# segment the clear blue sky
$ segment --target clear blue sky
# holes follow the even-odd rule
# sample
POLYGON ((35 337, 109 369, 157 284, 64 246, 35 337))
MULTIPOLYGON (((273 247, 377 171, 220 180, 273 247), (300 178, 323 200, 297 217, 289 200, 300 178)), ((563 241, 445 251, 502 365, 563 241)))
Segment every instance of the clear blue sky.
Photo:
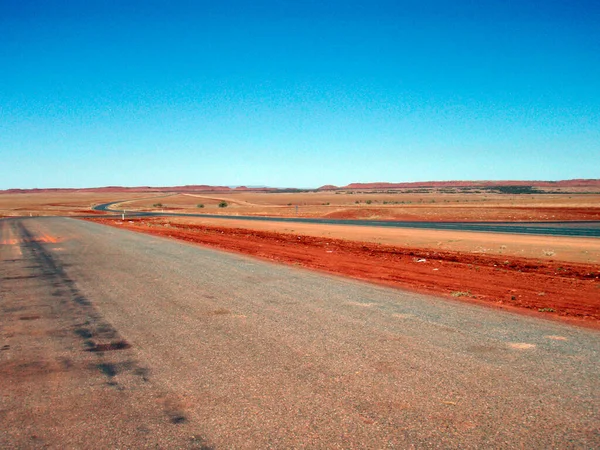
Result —
POLYGON ((69 187, 200 184, 316 187, 327 183, 341 185, 352 182, 475 179, 537 179, 600 178, 600 4, 596 1, 422 1, 344 0, 163 1, 155 0, 54 1, 0 0, 0 188, 69 187))

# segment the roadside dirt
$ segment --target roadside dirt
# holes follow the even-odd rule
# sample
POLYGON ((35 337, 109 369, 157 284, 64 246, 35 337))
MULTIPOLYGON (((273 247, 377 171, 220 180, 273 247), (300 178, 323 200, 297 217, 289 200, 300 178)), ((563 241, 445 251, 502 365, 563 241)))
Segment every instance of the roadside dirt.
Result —
POLYGON ((347 276, 380 284, 440 295, 453 299, 482 304, 532 315, 572 322, 588 327, 600 329, 600 267, 596 264, 590 264, 548 260, 543 261, 513 256, 474 254, 463 252, 387 245, 297 234, 226 227, 176 223, 165 219, 138 219, 126 221, 99 218, 90 220, 108 225, 186 241, 275 261, 347 276))

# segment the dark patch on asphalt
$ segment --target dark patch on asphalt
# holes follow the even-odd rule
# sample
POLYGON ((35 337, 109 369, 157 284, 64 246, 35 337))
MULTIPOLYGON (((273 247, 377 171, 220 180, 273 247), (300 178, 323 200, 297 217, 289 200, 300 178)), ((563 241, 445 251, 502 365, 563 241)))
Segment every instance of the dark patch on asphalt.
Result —
POLYGON ((130 348, 132 346, 127 342, 123 340, 115 342, 100 344, 95 344, 90 348, 85 351, 92 352, 102 352, 122 350, 130 348))
POLYGON ((89 329, 83 328, 78 328, 75 330, 75 334, 85 339, 89 339, 89 338, 93 337, 93 335, 90 331, 89 329))
POLYGON ((20 280, 28 279, 45 278, 49 277, 52 275, 46 274, 43 274, 39 275, 31 275, 15 276, 11 276, 3 277, 3 281, 20 280))
POLYGON ((42 438, 36 435, 31 435, 30 438, 33 443, 36 447, 38 446, 42 447, 46 447, 45 442, 42 438))
POLYGON ((0 366, 0 378, 10 385, 12 381, 16 383, 28 380, 47 380, 47 377, 52 375, 66 372, 68 370, 60 360, 52 359, 46 359, 32 360, 20 358, 15 358, 3 362, 0 366))
POLYGON ((91 304, 85 297, 81 296, 77 296, 72 300, 77 303, 83 306, 90 306, 91 304))
POLYGON ((146 368, 142 367, 138 367, 132 372, 136 375, 140 377, 145 382, 149 381, 150 370, 146 368))
POLYGON ((70 369, 74 366, 73 361, 69 358, 62 358, 61 357, 60 362, 65 370, 69 370, 70 369))
POLYGON ((171 423, 176 424, 182 424, 186 422, 187 420, 185 416, 180 414, 175 414, 171 416, 170 415, 170 419, 171 423))
POLYGON ((111 363, 101 363, 96 366, 96 367, 105 375, 110 378, 111 378, 117 375, 118 371, 116 365, 115 365, 111 363))
POLYGON ((112 326, 105 323, 99 323, 97 327, 97 332, 106 338, 111 338, 115 337, 118 333, 117 332, 112 326))
POLYGON ((172 424, 179 425, 186 423, 188 419, 187 418, 184 413, 179 400, 175 398, 171 397, 166 399, 164 406, 164 411, 169 420, 172 424))

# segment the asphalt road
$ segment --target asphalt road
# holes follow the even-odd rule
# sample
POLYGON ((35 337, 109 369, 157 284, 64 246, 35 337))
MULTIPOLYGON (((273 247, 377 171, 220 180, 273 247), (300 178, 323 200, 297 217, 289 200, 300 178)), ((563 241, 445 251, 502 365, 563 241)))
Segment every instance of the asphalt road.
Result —
MULTIPOLYGON (((437 222, 401 221, 355 220, 306 218, 290 218, 259 216, 239 216, 200 214, 171 213, 135 212, 131 211, 126 213, 130 217, 155 217, 172 216, 213 218, 226 219, 279 222, 325 224, 377 227, 408 228, 465 231, 543 235, 585 237, 600 237, 600 221, 567 221, 545 222, 437 222)), ((122 201, 116 201, 95 206, 93 209, 98 211, 115 212, 111 207, 122 201)))
POLYGON ((0 219, 0 448, 515 448, 600 448, 600 332, 373 285, 202 248, 197 246, 67 218, 0 219))

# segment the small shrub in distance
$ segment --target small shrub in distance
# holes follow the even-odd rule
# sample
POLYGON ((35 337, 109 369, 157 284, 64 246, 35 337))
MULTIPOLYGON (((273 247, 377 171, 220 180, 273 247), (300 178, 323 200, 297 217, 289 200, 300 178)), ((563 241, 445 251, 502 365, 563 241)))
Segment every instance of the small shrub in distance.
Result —
POLYGON ((224 208, 228 206, 228 203, 224 201, 221 201, 218 205, 219 208, 224 208))
POLYGON ((365 203, 370 205, 372 202, 372 200, 368 199, 370 200, 366 200, 365 203))
POLYGON ((197 208, 204 208, 205 205, 201 203, 197 205, 197 208))
POLYGON ((153 207, 160 208, 164 207, 163 206, 163 204, 161 203, 157 203, 153 204, 153 207))

